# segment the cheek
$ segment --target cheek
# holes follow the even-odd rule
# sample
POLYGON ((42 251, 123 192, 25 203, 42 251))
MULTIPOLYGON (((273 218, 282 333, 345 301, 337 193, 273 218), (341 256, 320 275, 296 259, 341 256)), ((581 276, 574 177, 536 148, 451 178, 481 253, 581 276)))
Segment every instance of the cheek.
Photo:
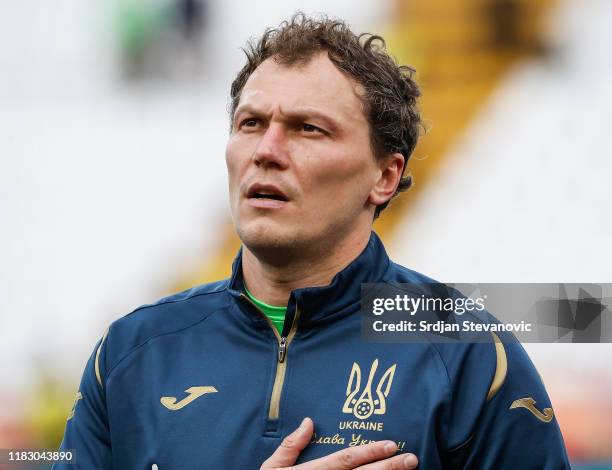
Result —
POLYGON ((240 175, 240 159, 235 154, 234 155, 228 145, 226 152, 226 161, 228 181, 228 190, 230 207, 233 213, 235 211, 239 202, 241 176, 240 175))
POLYGON ((239 183, 241 173, 246 166, 245 163, 249 160, 245 157, 246 153, 243 145, 240 145, 234 137, 229 139, 226 149, 225 158, 228 175, 230 193, 236 190, 239 183))
POLYGON ((333 158, 326 158, 310 168, 305 186, 305 193, 313 195, 311 200, 316 203, 319 208, 328 211, 345 210, 347 206, 361 207, 366 199, 371 189, 374 170, 374 166, 367 163, 363 157, 357 158, 351 155, 339 155, 333 158))

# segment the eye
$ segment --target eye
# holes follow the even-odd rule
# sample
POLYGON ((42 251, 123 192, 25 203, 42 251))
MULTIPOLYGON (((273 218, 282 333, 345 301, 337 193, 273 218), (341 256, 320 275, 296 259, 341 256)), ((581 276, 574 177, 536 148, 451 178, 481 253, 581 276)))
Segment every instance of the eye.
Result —
POLYGON ((241 121, 239 126, 240 128, 245 127, 252 128, 257 127, 258 123, 259 125, 259 120, 255 118, 247 118, 241 121))
POLYGON ((305 132, 309 133, 313 133, 318 132, 323 133, 323 131, 319 128, 311 124, 305 123, 302 126, 302 130, 305 132))

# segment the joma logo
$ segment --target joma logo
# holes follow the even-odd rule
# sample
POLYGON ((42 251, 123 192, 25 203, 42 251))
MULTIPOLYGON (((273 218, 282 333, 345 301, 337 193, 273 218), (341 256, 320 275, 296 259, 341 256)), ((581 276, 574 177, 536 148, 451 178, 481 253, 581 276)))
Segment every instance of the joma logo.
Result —
POLYGON ((343 413, 351 413, 357 418, 363 420, 367 419, 373 414, 383 415, 386 411, 386 398, 390 391, 396 368, 396 363, 388 368, 378 382, 375 391, 375 398, 372 393, 372 387, 378 364, 378 359, 375 359, 371 366, 367 382, 362 391, 361 388, 361 380, 362 376, 360 366, 354 362, 352 368, 348 382, 346 392, 347 397, 342 409, 343 413))

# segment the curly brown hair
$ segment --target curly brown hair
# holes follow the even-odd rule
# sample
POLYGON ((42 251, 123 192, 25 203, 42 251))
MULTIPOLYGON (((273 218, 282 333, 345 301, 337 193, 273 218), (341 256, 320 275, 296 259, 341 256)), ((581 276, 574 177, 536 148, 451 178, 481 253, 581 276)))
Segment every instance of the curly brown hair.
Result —
MULTIPOLYGON (((366 116, 370 126, 371 147, 375 157, 381 159, 392 153, 398 152, 404 156, 405 163, 401 181, 393 197, 412 186, 412 175, 406 170, 409 158, 416 145, 420 133, 421 121, 416 99, 420 96, 419 88, 413 79, 414 69, 405 65, 398 65, 387 51, 384 39, 380 36, 367 33, 356 35, 344 21, 323 16, 316 18, 309 17, 299 11, 290 20, 282 22, 278 28, 268 28, 258 40, 250 40, 244 50, 247 61, 234 80, 231 86, 231 103, 230 114, 232 119, 239 102, 242 90, 250 76, 261 63, 271 57, 279 64, 289 66, 306 64, 315 54, 325 51, 337 68, 362 86, 364 91, 362 99, 366 116)), ((388 201, 376 207, 375 218, 388 206, 388 201)))

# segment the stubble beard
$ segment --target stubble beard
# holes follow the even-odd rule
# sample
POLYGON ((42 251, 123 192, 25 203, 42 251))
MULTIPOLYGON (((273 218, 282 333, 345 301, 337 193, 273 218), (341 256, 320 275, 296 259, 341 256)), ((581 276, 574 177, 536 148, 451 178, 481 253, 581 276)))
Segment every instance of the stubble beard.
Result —
POLYGON ((238 235, 244 246, 256 256, 260 260, 272 265, 279 266, 284 266, 307 254, 312 243, 304 233, 298 228, 293 228, 283 227, 279 230, 274 227, 273 224, 265 224, 261 221, 254 226, 243 227, 238 226, 236 230, 238 235))
POLYGON ((261 261, 267 264, 281 268, 290 264, 307 265, 315 266, 320 262, 322 257, 330 257, 340 241, 353 229, 349 218, 337 217, 332 224, 321 228, 314 233, 310 229, 309 222, 305 220, 303 225, 298 227, 272 223, 267 223, 261 220, 254 223, 244 225, 238 224, 236 231, 244 246, 250 251, 261 261))

